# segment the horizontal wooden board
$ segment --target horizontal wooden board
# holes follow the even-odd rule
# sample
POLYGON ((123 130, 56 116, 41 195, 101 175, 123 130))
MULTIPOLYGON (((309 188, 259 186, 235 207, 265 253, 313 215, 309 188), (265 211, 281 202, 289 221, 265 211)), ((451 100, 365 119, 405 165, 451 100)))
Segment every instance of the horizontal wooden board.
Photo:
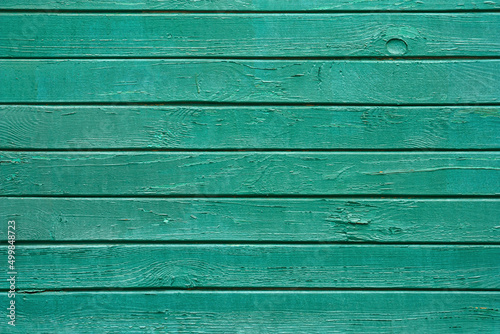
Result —
POLYGON ((500 56, 500 13, 434 14, 389 14, 385 13, 367 14, 287 14, 283 15, 267 14, 89 14, 78 15, 70 14, 8 14, 0 14, 0 34, 7 37, 0 40, 0 57, 26 57, 30 58, 51 57, 205 57, 296 57, 425 56, 500 56))
MULTIPOLYGON (((497 292, 472 293, 468 292, 368 292, 352 291, 330 292, 240 292, 236 291, 224 292, 158 292, 153 291, 139 292, 107 292, 84 292, 21 294, 16 298, 16 327, 8 326, 5 320, 0 323, 0 328, 11 333, 46 333, 61 332, 94 333, 98 332, 115 333, 151 333, 155 332, 184 333, 327 333, 494 333, 500 329, 500 298, 497 292)), ((0 298, 1 305, 8 305, 7 294, 1 293, 0 298)), ((0 314, 4 315, 6 311, 3 306, 0 314)))
MULTIPOLYGON (((157 288, 168 287, 182 288, 193 287, 214 288, 218 287, 289 288, 301 287, 316 288, 371 288, 500 289, 499 273, 500 246, 388 245, 233 245, 217 244, 209 245, 195 244, 173 245, 115 245, 111 244, 95 245, 74 245, 16 246, 16 269, 19 274, 16 282, 18 289, 109 288, 157 288)), ((0 287, 8 289, 8 272, 4 271, 0 273, 0 287)), ((0 246, 0 255, 7 259, 7 246, 0 246)))
POLYGON ((152 241, 296 241, 393 242, 500 242, 499 200, 489 199, 293 199, 251 199, 230 199, 226 198, 208 199, 175 198, 171 199, 107 198, 0 198, 0 240, 7 240, 7 221, 16 220, 16 240, 47 241, 111 240, 152 241))
POLYGON ((94 0, 90 1, 86 0, 3 0, 1 4, 0 9, 34 9, 65 10, 179 10, 240 11, 309 11, 350 10, 354 11, 381 10, 398 10, 407 11, 430 10, 474 10, 479 9, 484 10, 500 8, 500 4, 496 1, 454 0, 431 0, 427 1, 415 0, 398 1, 394 0, 338 0, 334 1, 328 0, 315 0, 311 1, 301 0, 241 0, 237 1, 229 0, 198 1, 186 0, 169 1, 149 0, 94 0))
POLYGON ((222 102, 301 103, 410 104, 498 103, 500 98, 500 60, 432 60, 394 61, 366 60, 362 61, 284 60, 108 60, 1 60, 0 65, 3 81, 10 84, 0 86, 0 102, 204 102, 222 102))
POLYGON ((0 152, 1 173, 0 190, 3 195, 218 195, 222 194, 241 195, 340 195, 344 194, 441 195, 494 195, 500 193, 500 153, 492 152, 325 152, 300 153, 296 152, 152 152, 0 152))
POLYGON ((187 106, 16 106, 0 106, 0 149, 150 149, 155 148, 176 149, 381 149, 431 148, 436 149, 496 149, 500 147, 500 107, 298 107, 276 106, 236 107, 212 106, 199 107, 187 106))

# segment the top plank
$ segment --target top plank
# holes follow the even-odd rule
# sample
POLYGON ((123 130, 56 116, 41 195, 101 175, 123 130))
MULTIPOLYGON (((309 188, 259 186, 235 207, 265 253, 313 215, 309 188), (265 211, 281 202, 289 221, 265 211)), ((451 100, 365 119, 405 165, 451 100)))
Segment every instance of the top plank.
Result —
POLYGON ((379 13, 322 14, 201 14, 164 14, 160 13, 148 14, 93 14, 2 13, 0 17, 0 47, 0 57, 40 58, 89 57, 308 57, 379 57, 500 56, 500 13, 425 13, 421 14, 379 13))
POLYGON ((410 11, 437 10, 441 11, 450 10, 488 10, 500 8, 500 3, 496 1, 450 0, 408 0, 404 1, 390 0, 339 0, 335 1, 327 0, 242 0, 238 1, 228 0, 177 0, 173 1, 167 0, 95 0, 91 1, 87 0, 3 0, 1 4, 0 9, 17 9, 21 10, 30 9, 61 10, 160 10, 215 11, 267 11, 274 12, 286 11, 290 12, 297 11, 368 11, 379 10, 410 11))

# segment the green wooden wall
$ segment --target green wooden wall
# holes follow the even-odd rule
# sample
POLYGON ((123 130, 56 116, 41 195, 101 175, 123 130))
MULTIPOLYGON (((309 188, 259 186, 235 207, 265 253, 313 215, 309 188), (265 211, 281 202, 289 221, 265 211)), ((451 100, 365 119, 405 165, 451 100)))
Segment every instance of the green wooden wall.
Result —
POLYGON ((463 0, 198 0, 2 0, 0 7, 0 259, 0 333, 500 333, 500 2, 463 0), (7 221, 16 220, 16 327, 8 326, 7 221))

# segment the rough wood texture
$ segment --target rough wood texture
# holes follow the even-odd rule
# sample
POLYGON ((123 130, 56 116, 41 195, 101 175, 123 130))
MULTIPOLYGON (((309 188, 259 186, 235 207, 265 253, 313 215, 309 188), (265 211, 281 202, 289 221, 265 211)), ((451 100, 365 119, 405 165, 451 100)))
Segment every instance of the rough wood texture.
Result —
POLYGON ((0 57, 92 57, 96 56, 115 57, 195 57, 199 56, 266 57, 301 57, 418 56, 500 56, 500 13, 408 14, 287 14, 278 16, 274 14, 127 14, 78 15, 70 14, 0 14, 0 34, 9 38, 0 39, 0 57))
MULTIPOLYGON (((9 329, 9 333, 73 332, 82 333, 106 332, 111 333, 137 333, 152 332, 187 333, 272 333, 278 334, 313 333, 496 333, 500 328, 499 305, 500 298, 497 292, 378 292, 358 291, 322 292, 214 292, 105 292, 42 293, 19 295, 17 300, 19 321, 17 327, 9 329)), ((6 293, 0 296, 1 305, 7 304, 6 293)), ((0 328, 4 329, 6 322, 1 322, 0 328)))
POLYGON ((328 0, 243 0, 236 1, 230 0, 197 1, 187 0, 168 1, 164 0, 83 0, 2 0, 0 9, 30 9, 71 10, 83 9, 90 10, 192 10, 231 11, 344 11, 398 10, 407 11, 432 10, 457 10, 496 9, 500 8, 500 4, 496 1, 454 0, 407 0, 403 1, 393 0, 338 0, 334 1, 328 0))
POLYGON ((0 198, 0 240, 6 240, 7 222, 14 218, 18 224, 17 240, 50 241, 108 240, 135 241, 254 241, 321 241, 364 242, 498 242, 500 238, 499 200, 487 199, 276 199, 269 198, 259 199, 187 199, 86 198, 0 198))
POLYGON ((500 96, 500 60, 437 60, 389 61, 372 60, 356 61, 256 60, 41 60, 0 60, 0 69, 3 81, 9 85, 0 85, 0 102, 204 102, 298 102, 374 104, 415 104, 498 103, 500 96))
MULTIPOLYGON (((16 267, 19 274, 17 281, 18 289, 113 288, 157 288, 162 287, 181 288, 192 287, 215 288, 281 288, 375 288, 496 289, 500 288, 498 261, 500 257, 500 246, 368 245, 206 245, 189 244, 183 245, 77 245, 16 246, 16 267)), ((0 287, 8 289, 8 274, 0 271, 0 287)), ((0 246, 0 255, 7 258, 7 246, 0 246)))
POLYGON ((268 106, 248 107, 136 106, 0 106, 0 149, 97 149, 126 148, 226 149, 404 149, 408 148, 459 149, 495 149, 500 147, 500 107, 302 107, 268 106))
POLYGON ((232 194, 237 195, 324 195, 360 194, 377 195, 387 194, 400 195, 494 195, 500 192, 500 154, 493 152, 449 152, 443 153, 421 152, 355 152, 312 152, 306 153, 288 152, 158 152, 154 153, 126 152, 83 152, 66 153, 36 152, 32 153, 0 152, 1 173, 0 188, 2 195, 210 195, 232 194))
POLYGON ((410 333, 500 333, 500 221, 500 31, 500 3, 496 1, 439 0, 0 0, 0 258, 7 260, 7 222, 16 220, 17 327, 7 326, 7 270, 0 271, 0 332, 10 333, 410 333))

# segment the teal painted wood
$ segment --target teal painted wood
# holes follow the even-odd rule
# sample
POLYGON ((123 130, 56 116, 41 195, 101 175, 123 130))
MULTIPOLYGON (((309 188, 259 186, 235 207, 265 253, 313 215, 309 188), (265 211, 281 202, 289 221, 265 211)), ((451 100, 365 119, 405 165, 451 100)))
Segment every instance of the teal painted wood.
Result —
MULTIPOLYGON (((16 246, 16 268, 20 274, 16 282, 18 289, 60 289, 81 288, 92 289, 115 288, 186 288, 190 287, 209 288, 344 288, 471 289, 496 289, 500 288, 498 260, 500 256, 500 246, 360 245, 201 245, 196 244, 176 245, 115 245, 111 243, 102 245, 76 245, 16 246)), ((0 287, 8 289, 8 274, 0 271, 0 287)), ((0 246, 0 255, 7 258, 7 246, 0 246)))
POLYGON ((267 0, 242 0, 238 1, 226 0, 202 1, 181 0, 175 1, 143 0, 94 0, 90 1, 86 0, 3 0, 1 4, 0 9, 42 9, 79 10, 83 9, 90 10, 198 10, 261 11, 307 11, 350 10, 354 11, 381 10, 399 10, 408 11, 431 10, 474 10, 479 9, 484 10, 500 8, 500 4, 496 1, 452 0, 431 0, 427 1, 415 0, 398 1, 394 0, 338 0, 334 1, 328 0, 289 0, 285 1, 267 0))
MULTIPOLYGON (((32 294, 20 294, 16 304, 18 308, 18 320, 16 328, 9 328, 9 333, 73 332, 84 333, 106 332, 121 333, 167 332, 172 333, 272 333, 278 334, 309 333, 466 333, 497 333, 500 328, 499 310, 500 300, 498 292, 381 292, 359 291, 316 292, 274 291, 256 292, 252 291, 200 292, 149 291, 145 292, 106 292, 47 292, 32 294)), ((6 294, 1 294, 0 301, 4 306, 7 302, 6 294)), ((5 329, 6 322, 0 322, 0 328, 5 329)))
POLYGON ((151 149, 158 148, 171 149, 413 149, 417 148, 448 149, 495 149, 500 147, 500 107, 302 107, 268 106, 248 107, 144 106, 14 106, 0 106, 0 149, 151 149))
POLYGON ((194 57, 206 56, 217 57, 300 57, 421 56, 500 56, 500 14, 496 13, 437 13, 415 15, 387 13, 367 14, 288 14, 284 15, 266 14, 109 14, 94 15, 54 14, 9 14, 0 14, 0 34, 8 37, 0 41, 0 57, 26 57, 30 58, 51 57, 194 57))
POLYGON ((195 102, 224 102, 301 103, 408 104, 498 103, 500 95, 500 60, 459 60, 367 61, 247 60, 154 60, 0 60, 1 79, 9 85, 0 85, 0 102, 195 102))
POLYGON ((165 195, 326 195, 360 194, 371 195, 494 195, 500 193, 500 154, 496 152, 313 152, 306 153, 290 152, 154 152, 150 153, 134 152, 76 152, 72 153, 34 152, 0 152, 1 172, 0 189, 3 195, 165 195))
POLYGON ((500 241, 499 214, 499 199, 334 199, 275 199, 271 198, 251 199, 230 199, 226 198, 206 199, 175 198, 171 199, 109 198, 0 198, 0 240, 6 240, 7 222, 14 218, 18 227, 16 239, 20 241, 83 241, 95 240, 108 241, 112 240, 127 241, 209 241, 214 242, 237 241, 298 242, 313 241, 426 243, 431 242, 452 243, 456 242, 483 243, 500 241))
MULTIPOLYGON (((498 100, 500 96, 499 19, 498 2, 446 1, 290 0, 195 1, 115 0, 4 0, 0 9, 22 10, 0 14, 0 58, 32 58, 0 60, 0 103, 40 105, 0 105, 0 148, 8 150, 0 158, 0 237, 4 238, 7 219, 17 220, 19 243, 16 248, 17 288, 22 290, 17 297, 19 333, 57 332, 304 333, 354 332, 371 333, 495 333, 500 331, 498 198, 472 198, 500 194, 498 100), (382 152, 391 149, 453 150, 449 152, 382 152), (171 10, 214 11, 218 13, 178 13, 171 10), (74 13, 50 13, 43 8, 67 10, 74 13), (441 292, 436 289, 459 289, 465 292, 441 292), (83 13, 78 10, 109 11, 105 13, 83 13), (51 151, 89 149, 97 152, 51 151), (333 150, 328 152, 301 152, 312 149, 333 150), (125 15, 114 10, 136 10, 125 15), (97 105, 116 102, 121 106, 97 105), (98 152, 107 149, 126 152, 98 152), (135 59, 152 57, 173 59, 135 59)), ((0 272, 0 289, 7 290, 6 272, 0 272)), ((5 242, 0 248, 0 258, 8 254, 5 242)), ((13 331, 1 322, 0 332, 13 331)), ((8 306, 5 292, 0 301, 8 306)))

